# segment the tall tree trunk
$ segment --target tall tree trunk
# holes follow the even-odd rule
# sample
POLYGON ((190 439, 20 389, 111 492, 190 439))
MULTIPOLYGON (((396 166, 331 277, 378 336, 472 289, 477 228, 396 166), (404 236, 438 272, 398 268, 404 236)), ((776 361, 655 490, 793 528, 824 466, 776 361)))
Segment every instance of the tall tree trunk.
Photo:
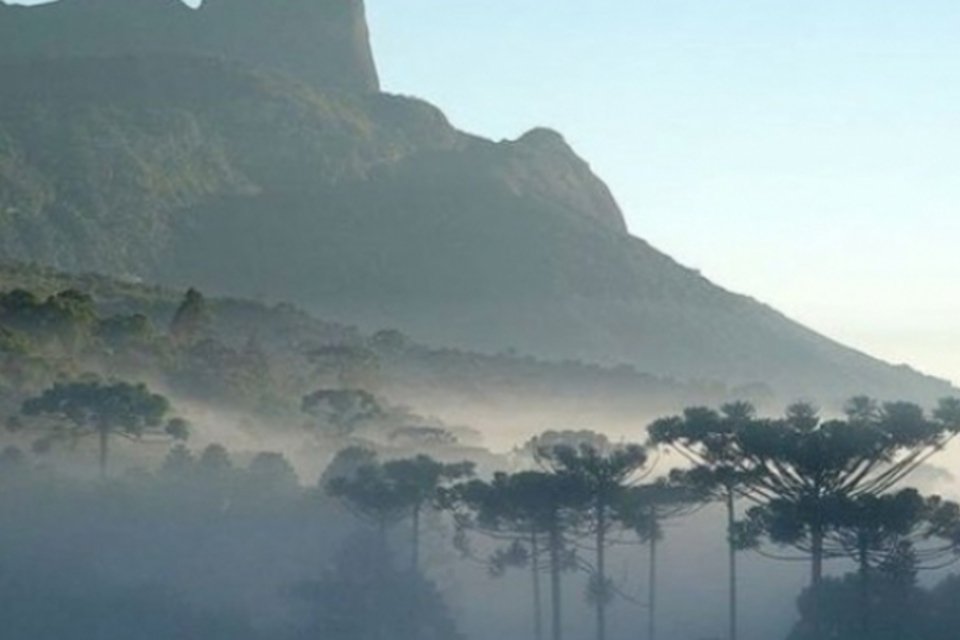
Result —
POLYGON ((105 429, 100 429, 98 433, 99 439, 99 473, 101 479, 105 479, 107 475, 107 469, 109 450, 109 431, 105 429))
POLYGON ((377 542, 375 576, 375 583, 372 589, 365 589, 370 592, 366 598, 366 612, 374 622, 374 629, 373 640, 387 640, 388 634, 384 617, 378 614, 375 603, 382 595, 386 581, 388 564, 391 560, 390 556, 388 536, 388 525, 385 517, 381 516, 377 520, 377 542))
POLYGON ((412 550, 411 565, 414 573, 419 572, 420 558, 420 529, 421 505, 418 503, 414 505, 412 517, 412 550))
POLYGON ((533 623, 535 640, 542 640, 543 636, 542 617, 542 608, 539 555, 539 547, 538 534, 535 529, 530 535, 531 557, 531 573, 533 592, 533 612, 534 618, 533 623))
POLYGON ((812 625, 815 640, 822 640, 823 636, 822 611, 822 594, 824 547, 824 534, 822 526, 819 522, 815 522, 812 526, 811 539, 812 543, 811 550, 812 562, 811 583, 812 625))
POLYGON ((596 640, 606 640, 606 606, 607 602, 605 562, 606 526, 606 507, 602 499, 598 499, 597 509, 596 554, 596 578, 597 582, 596 605, 596 640))
POLYGON ((651 533, 649 545, 649 564, 648 587, 648 640, 656 640, 657 632, 657 549, 658 525, 657 521, 656 510, 652 508, 651 513, 651 533))
POLYGON ((871 614, 870 599, 870 573, 868 549, 868 542, 862 534, 858 540, 859 589, 859 603, 860 623, 861 633, 863 638, 869 638, 871 614))
POLYGON ((562 623, 561 560, 560 556, 562 541, 558 523, 552 523, 549 534, 549 543, 551 586, 552 628, 552 640, 562 640, 562 623))
POLYGON ((728 575, 729 583, 728 587, 729 609, 729 640, 737 640, 738 636, 738 582, 737 549, 735 537, 736 518, 735 503, 735 495, 732 487, 727 486, 726 492, 727 527, 728 539, 728 575))

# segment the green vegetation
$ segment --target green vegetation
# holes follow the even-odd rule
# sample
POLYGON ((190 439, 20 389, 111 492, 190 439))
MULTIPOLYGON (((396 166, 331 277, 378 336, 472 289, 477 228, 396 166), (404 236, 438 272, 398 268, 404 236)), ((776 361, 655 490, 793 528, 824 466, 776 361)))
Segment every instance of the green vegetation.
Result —
MULTIPOLYGON (((35 445, 35 450, 45 452, 57 442, 66 440, 74 442, 86 437, 94 436, 98 439, 100 475, 106 477, 110 437, 123 437, 138 440, 150 435, 163 435, 182 440, 188 437, 188 427, 181 418, 168 418, 170 403, 165 397, 152 393, 142 384, 117 383, 107 384, 97 380, 58 383, 38 396, 24 401, 21 413, 28 419, 47 419, 39 425, 48 432, 35 445)), ((30 422, 23 424, 18 421, 11 426, 13 431, 33 426, 30 422)))
POLYGON ((388 329, 369 335, 352 327, 318 320, 289 305, 270 305, 235 299, 207 298, 195 290, 187 294, 94 275, 72 276, 48 269, 21 265, 0 266, 0 348, 12 355, 0 362, 0 385, 22 400, 53 384, 58 379, 88 373, 147 381, 177 399, 253 415, 260 429, 301 428, 308 423, 318 438, 368 438, 382 428, 382 446, 444 448, 470 445, 476 440, 469 430, 455 427, 463 416, 445 422, 424 416, 445 416, 452 405, 477 428, 495 427, 503 405, 531 413, 531 422, 554 421, 575 408, 577 415, 622 416, 667 409, 692 396, 710 402, 728 391, 721 386, 711 389, 648 376, 626 367, 611 369, 574 362, 552 363, 515 355, 487 356, 460 350, 431 348, 388 329))
POLYGON ((492 143, 454 130, 438 110, 416 100, 374 93, 343 92, 221 60, 158 54, 94 59, 68 58, 3 64, 5 90, 0 97, 0 259, 38 262, 77 272, 93 271, 240 296, 296 302, 329 318, 374 329, 393 326, 422 341, 495 354, 513 348, 540 358, 632 365, 657 375, 742 388, 756 402, 805 396, 823 397, 834 403, 859 392, 929 401, 950 392, 950 385, 842 348, 747 298, 730 294, 627 233, 620 210, 608 190, 558 134, 538 129, 512 142, 492 143))

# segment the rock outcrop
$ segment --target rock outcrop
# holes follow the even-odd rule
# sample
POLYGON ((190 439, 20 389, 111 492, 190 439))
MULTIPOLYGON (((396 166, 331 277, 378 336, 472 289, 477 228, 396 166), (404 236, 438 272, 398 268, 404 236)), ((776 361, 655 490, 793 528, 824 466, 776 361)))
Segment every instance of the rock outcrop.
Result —
POLYGON ((37 57, 117 56, 152 54, 198 54, 236 61, 252 67, 282 73, 318 88, 334 88, 373 93, 380 88, 367 32, 363 0, 207 0, 196 11, 178 0, 59 0, 50 4, 28 7, 0 4, 0 61, 37 57))

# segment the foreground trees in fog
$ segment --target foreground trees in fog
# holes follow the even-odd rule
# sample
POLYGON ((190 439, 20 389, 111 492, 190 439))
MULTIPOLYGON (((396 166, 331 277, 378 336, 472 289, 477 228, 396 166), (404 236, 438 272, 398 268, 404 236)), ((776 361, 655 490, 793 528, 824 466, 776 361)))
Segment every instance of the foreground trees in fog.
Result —
MULTIPOLYGON (((869 629, 864 632, 860 602, 863 596, 860 576, 856 573, 824 579, 821 609, 822 637, 847 640, 955 640, 960 634, 960 576, 950 575, 933 587, 923 588, 917 584, 916 572, 908 558, 898 558, 895 563, 877 568, 870 579, 867 595, 871 604, 869 629)), ((808 588, 798 601, 801 620, 788 636, 788 640, 820 640, 811 634, 809 621, 812 593, 808 588)))
POLYGON ((569 565, 567 536, 577 519, 579 509, 585 502, 585 495, 573 477, 538 471, 524 471, 513 474, 497 473, 491 482, 476 480, 455 487, 446 500, 447 508, 454 510, 459 529, 479 532, 496 540, 509 543, 508 557, 497 553, 493 567, 497 571, 499 562, 529 563, 531 573, 534 638, 542 637, 542 608, 540 574, 541 547, 546 546, 547 568, 550 576, 551 636, 553 640, 563 640, 562 591, 562 574, 569 565))
POLYGON ((658 543, 664 538, 663 525, 666 521, 689 515, 709 501, 709 494, 700 486, 687 482, 687 477, 681 473, 672 473, 669 478, 660 479, 650 483, 628 488, 624 494, 619 509, 618 518, 621 525, 630 530, 648 547, 647 640, 657 640, 657 599, 658 543))
POLYGON ((626 502, 628 487, 637 480, 647 461, 646 450, 638 445, 611 445, 604 437, 588 433, 550 433, 528 443, 529 452, 546 471, 527 471, 514 474, 497 474, 491 483, 476 481, 459 486, 453 494, 450 506, 456 511, 460 526, 480 531, 493 538, 510 540, 509 553, 496 556, 499 561, 530 561, 532 571, 534 630, 539 637, 541 615, 539 574, 540 538, 546 537, 551 591, 552 637, 557 640, 562 637, 561 573, 570 563, 568 556, 568 538, 589 538, 594 557, 592 566, 580 560, 579 565, 588 567, 591 575, 587 596, 595 610, 597 640, 606 639, 606 610, 615 592, 606 570, 606 556, 611 531, 619 526, 620 512, 626 502))
POLYGON ((9 423, 12 431, 30 428, 44 431, 44 435, 35 442, 37 451, 45 451, 58 442, 69 441, 75 442, 88 437, 97 437, 99 452, 99 469, 101 477, 106 476, 111 437, 120 437, 130 440, 140 440, 147 436, 165 436, 184 441, 188 435, 188 426, 184 420, 170 417, 171 405, 164 396, 150 392, 146 385, 121 382, 109 383, 93 380, 56 384, 39 395, 24 402, 21 413, 26 422, 16 418, 9 423))
MULTIPOLYGON (((839 515, 832 537, 838 553, 844 553, 858 565, 858 594, 857 607, 860 613, 860 632, 868 638, 873 631, 872 621, 876 612, 871 602, 870 591, 875 578, 900 573, 904 569, 915 571, 942 567, 945 563, 956 559, 957 545, 960 541, 960 506, 936 496, 925 498, 915 489, 905 489, 895 494, 878 496, 867 495, 857 498, 845 507, 839 515)), ((903 580, 895 580, 893 584, 903 584, 903 580)))
POLYGON ((451 483, 472 476, 474 471, 474 463, 466 462, 451 464, 443 464, 425 455, 418 455, 418 457, 388 461, 383 465, 384 475, 396 488, 399 497, 407 505, 411 522, 412 540, 411 565, 414 571, 420 571, 421 519, 424 509, 434 505, 440 498, 440 489, 451 483))
POLYGON ((754 508, 750 519, 761 524, 761 532, 777 543, 790 545, 808 554, 811 561, 811 621, 814 637, 821 637, 819 610, 824 561, 828 556, 827 541, 850 501, 884 494, 906 478, 960 430, 960 422, 951 403, 942 403, 932 420, 919 407, 908 403, 890 403, 879 407, 864 398, 851 402, 846 420, 822 420, 810 405, 793 405, 785 418, 766 424, 754 425, 740 433, 739 448, 745 462, 760 471, 751 482, 751 488, 765 498, 765 503, 754 508))
MULTIPOLYGON (((644 448, 631 445, 614 446, 596 433, 549 432, 525 445, 545 471, 497 475, 492 483, 477 481, 461 486, 458 498, 468 509, 471 527, 513 542, 495 558, 502 563, 530 563, 533 574, 534 630, 540 629, 538 564, 540 543, 536 505, 516 501, 537 493, 523 490, 523 482, 567 481, 565 501, 552 506, 565 515, 560 532, 595 554, 592 563, 576 562, 591 573, 588 596, 595 613, 597 640, 606 637, 606 608, 617 588, 606 573, 606 551, 614 530, 634 532, 649 548, 647 638, 656 640, 657 545, 664 519, 681 517, 714 500, 725 504, 729 563, 729 637, 738 636, 736 554, 765 540, 801 550, 809 558, 811 578, 804 619, 810 638, 824 639, 819 608, 825 559, 847 555, 859 563, 863 584, 871 573, 910 558, 915 565, 953 558, 960 542, 960 507, 936 498, 924 498, 915 492, 889 493, 960 431, 960 403, 945 400, 929 418, 919 407, 906 403, 878 404, 862 397, 851 401, 844 419, 824 420, 810 404, 795 404, 780 418, 758 418, 753 407, 745 403, 727 404, 718 411, 702 408, 687 409, 683 415, 656 421, 649 430, 651 444, 673 447, 691 463, 650 484, 636 485, 648 459, 644 448), (739 499, 753 503, 744 520, 737 520, 739 499)), ((560 636, 559 601, 554 602, 554 639, 560 636)), ((555 594, 560 591, 555 559, 550 562, 555 594)), ((859 609, 864 620, 870 614, 865 596, 859 609)))
MULTIPOLYGON (((513 461, 522 470, 474 480, 472 463, 447 464, 424 455, 382 460, 374 450, 356 446, 341 451, 323 474, 321 485, 348 510, 373 526, 371 531, 351 534, 341 554, 334 551, 345 533, 343 511, 301 487, 291 462, 278 453, 243 452, 236 467, 224 447, 210 446, 199 456, 179 444, 155 473, 141 470, 97 485, 98 491, 55 489, 51 469, 34 469, 21 453, 0 454, 0 472, 45 474, 36 495, 14 496, 28 484, 0 483, 0 501, 19 510, 56 498, 86 516, 81 528, 97 525, 83 505, 95 505, 111 518, 183 519, 188 529, 172 526, 163 530, 188 542, 207 535, 211 555, 257 543, 275 553, 285 542, 314 545, 287 558, 299 569, 282 587, 306 608, 295 635, 271 635, 286 640, 305 638, 454 640, 457 631, 440 595, 421 570, 421 549, 437 550, 434 520, 421 517, 437 509, 449 512, 457 526, 460 550, 473 551, 463 540, 483 538, 482 556, 495 572, 514 566, 528 570, 532 637, 563 640, 565 625, 573 623, 572 599, 562 600, 566 570, 588 573, 587 597, 599 640, 605 639, 609 604, 614 595, 632 599, 609 568, 608 549, 618 544, 647 544, 646 635, 640 623, 637 635, 656 640, 658 616, 658 573, 665 522, 677 521, 710 502, 723 502, 730 563, 730 635, 736 637, 736 553, 750 548, 770 556, 764 544, 795 548, 812 573, 809 587, 798 600, 801 618, 790 640, 953 640, 960 626, 956 613, 957 582, 948 581, 933 591, 918 587, 916 575, 926 569, 939 569, 960 558, 960 505, 898 486, 960 431, 960 402, 945 401, 930 415, 914 405, 855 399, 840 419, 823 419, 810 405, 795 405, 781 418, 758 418, 750 405, 736 403, 717 410, 693 409, 650 426, 651 443, 683 452, 688 463, 683 469, 656 468, 659 479, 649 479, 648 448, 614 443, 595 433, 554 432, 535 439, 513 461), (840 579, 824 576, 824 562, 844 557, 856 570, 840 579), (276 527, 279 519, 289 518, 281 537, 257 535, 260 542, 250 543, 249 528, 276 527), (399 524, 404 543, 399 557, 388 548, 389 531, 399 524), (301 528, 306 524, 331 533, 322 543, 301 528), (300 569, 299 558, 327 558, 314 569, 300 569)), ((171 418, 169 403, 143 386, 92 380, 57 385, 27 401, 14 428, 41 430, 41 445, 105 433, 109 437, 176 436, 187 425, 171 418)), ((232 561, 232 567, 264 567, 270 553, 232 561)), ((170 610, 169 619, 190 619, 179 608, 170 610)), ((51 518, 37 520, 52 536, 51 518)), ((237 638, 253 640, 252 631, 240 630, 237 638)), ((626 586, 634 572, 622 570, 626 586)))
MULTIPOLYGON (((824 561, 829 556, 828 539, 857 500, 880 496, 892 489, 938 451, 960 430, 960 402, 944 400, 929 419, 920 407, 907 403, 891 403, 881 406, 866 398, 856 398, 848 404, 846 419, 823 420, 810 404, 791 405, 783 419, 757 420, 749 409, 726 410, 722 415, 706 410, 689 410, 684 417, 659 421, 650 428, 653 440, 673 444, 698 463, 693 473, 714 474, 727 468, 732 475, 728 496, 742 495, 756 503, 746 524, 755 536, 765 536, 777 544, 790 545, 809 555, 811 564, 811 616, 813 637, 820 637, 818 608, 824 561)), ((734 539, 732 526, 727 534, 734 539)))
POLYGON ((413 458, 389 461, 381 464, 374 458, 370 458, 349 474, 329 479, 325 488, 330 495, 339 499, 355 515, 375 525, 385 547, 387 530, 392 525, 407 519, 411 520, 411 568, 419 572, 421 537, 421 517, 424 509, 440 499, 440 490, 449 483, 466 478, 473 474, 473 463, 442 464, 423 454, 413 458))
POLYGON ((739 450, 738 438, 741 432, 757 418, 755 408, 748 403, 736 402, 724 405, 719 412, 706 408, 689 408, 680 416, 665 418, 654 422, 648 430, 652 444, 671 446, 676 449, 693 466, 682 471, 684 483, 722 503, 726 512, 726 530, 728 553, 728 620, 730 640, 738 640, 738 602, 737 555, 742 545, 740 528, 737 521, 737 500, 750 492, 751 480, 760 471, 745 462, 739 450))
POLYGON ((595 553, 595 561, 589 592, 595 611, 597 640, 606 640, 606 609, 613 596, 613 586, 607 578, 606 567, 606 553, 609 542, 608 535, 616 524, 616 510, 622 502, 627 485, 636 478, 637 473, 647 464, 647 454, 643 447, 636 445, 615 446, 604 452, 591 445, 585 444, 577 447, 563 445, 541 448, 537 453, 538 459, 549 467, 558 475, 569 479, 582 493, 584 500, 581 510, 582 522, 592 535, 595 553))

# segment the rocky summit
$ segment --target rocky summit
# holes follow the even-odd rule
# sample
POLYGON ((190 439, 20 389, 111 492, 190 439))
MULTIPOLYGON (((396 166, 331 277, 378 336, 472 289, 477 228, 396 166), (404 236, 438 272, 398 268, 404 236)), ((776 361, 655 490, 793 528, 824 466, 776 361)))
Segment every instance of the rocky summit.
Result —
POLYGON ((9 60, 35 57, 112 56, 155 54, 195 54, 241 62, 255 68, 283 73, 313 86, 374 93, 380 87, 370 48, 362 0, 207 0, 195 11, 179 0, 63 0, 33 7, 0 5, 0 59, 9 60))

